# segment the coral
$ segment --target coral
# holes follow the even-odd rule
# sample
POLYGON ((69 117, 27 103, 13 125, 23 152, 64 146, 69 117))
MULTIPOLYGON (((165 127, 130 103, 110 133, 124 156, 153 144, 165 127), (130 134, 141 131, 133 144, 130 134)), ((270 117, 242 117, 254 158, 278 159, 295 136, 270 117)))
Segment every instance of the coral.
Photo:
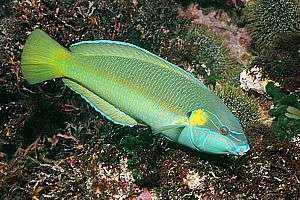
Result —
POLYGON ((191 3, 196 3, 200 5, 201 7, 208 8, 226 8, 224 7, 228 6, 227 1, 221 0, 177 0, 177 2, 184 6, 187 6, 193 4, 191 3))
MULTIPOLYGON (((124 199, 149 198, 149 192, 154 199, 298 199, 300 188, 298 177, 300 151, 299 136, 291 143, 277 141, 270 127, 258 124, 245 130, 252 144, 252 150, 246 155, 237 159, 226 156, 207 155, 187 149, 152 135, 148 127, 128 128, 112 124, 103 118, 86 104, 80 97, 64 87, 61 81, 48 81, 40 85, 30 86, 22 79, 19 68, 20 52, 29 32, 38 27, 44 30, 66 47, 77 41, 96 39, 111 39, 131 42, 158 54, 181 67, 186 66, 190 68, 190 62, 198 52, 198 47, 186 43, 183 36, 190 21, 177 18, 178 5, 174 1, 144 0, 125 1, 51 0, 0 1, 0 122, 0 199, 124 199)), ((240 40, 244 42, 248 35, 231 22, 227 14, 219 21, 220 10, 215 10, 206 15, 200 15, 198 19, 203 19, 211 30, 225 41, 226 47, 240 54, 230 54, 240 59, 247 49, 237 45, 240 40)), ((200 0, 209 4, 226 0, 200 0)), ((283 111, 283 115, 295 113, 287 107, 283 111)), ((202 69, 197 60, 198 70, 202 69)), ((295 104, 289 106, 300 109, 295 104)), ((281 93, 274 96, 281 97, 281 93)))
POLYGON ((152 197, 151 193, 147 190, 143 191, 137 198, 137 200, 151 200, 152 198, 152 197))
POLYGON ((276 86, 272 81, 271 83, 270 83, 266 86, 266 90, 268 95, 273 98, 274 104, 274 108, 270 110, 270 115, 274 117, 276 117, 275 118, 272 123, 272 127, 273 131, 279 139, 284 140, 290 140, 294 137, 298 135, 300 132, 300 121, 297 117, 298 114, 299 116, 300 103, 299 99, 294 95, 288 95, 283 93, 280 88, 276 86))
POLYGON ((222 82, 224 83, 217 84, 215 88, 215 92, 223 101, 231 111, 237 118, 239 118, 241 124, 244 128, 256 122, 257 122, 260 117, 260 115, 258 111, 259 109, 259 104, 255 98, 256 97, 248 96, 241 88, 233 86, 229 83, 228 83, 222 82))
POLYGON ((184 6, 187 6, 195 2, 199 4, 201 7, 206 8, 223 9, 229 9, 229 6, 237 7, 241 7, 245 5, 245 1, 247 0, 195 0, 178 0, 178 4, 179 3, 184 6))
POLYGON ((266 75, 271 79, 277 82, 279 82, 286 91, 296 91, 300 86, 300 57, 297 51, 299 49, 300 51, 300 33, 298 36, 290 38, 285 38, 285 40, 281 41, 281 48, 275 48, 272 52, 265 55, 262 55, 256 58, 253 63, 255 65, 260 65, 262 69, 262 73, 266 76, 266 75), (293 45, 289 45, 293 42, 293 45))
POLYGON ((254 67, 250 69, 246 69, 241 72, 240 77, 241 88, 246 91, 252 90, 260 94, 264 94, 265 92, 265 86, 267 82, 267 79, 263 78, 262 71, 260 67, 258 66, 254 66, 254 67))
POLYGON ((245 5, 246 1, 247 0, 227 0, 228 4, 231 5, 235 6, 236 7, 241 7, 245 5))
POLYGON ((199 73, 204 73, 200 71, 207 71, 204 75, 205 82, 208 84, 215 84, 219 80, 225 80, 230 81, 234 83, 238 83, 239 78, 239 74, 242 70, 239 64, 234 61, 229 54, 228 50, 224 46, 222 40, 213 33, 203 26, 197 26, 192 28, 187 33, 186 38, 194 48, 196 53, 195 58, 198 63, 198 68, 195 70, 199 73))
MULTIPOLYGON (((242 22, 235 24, 235 20, 233 20, 233 16, 230 15, 226 12, 222 10, 213 10, 206 13, 203 8, 193 4, 186 8, 180 8, 178 12, 178 18, 188 19, 192 20, 192 24, 204 26, 220 38, 222 38, 222 44, 229 50, 229 54, 234 58, 244 65, 248 65, 251 58, 251 55, 248 49, 251 43, 251 39, 246 29, 246 28, 241 28, 242 25, 244 27, 244 23, 242 22)), ((239 16, 237 13, 234 17, 239 19, 239 21, 243 21, 243 16, 239 16)))
POLYGON ((300 75, 299 67, 300 59, 299 53, 300 45, 300 0, 254 0, 256 1, 251 1, 245 11, 246 16, 249 22, 248 26, 253 43, 254 50, 259 54, 259 57, 255 59, 255 64, 262 65, 264 73, 268 75, 271 79, 280 83, 288 91, 295 91, 300 85, 299 77, 300 75))
POLYGON ((300 5, 299 0, 254 0, 250 1, 245 11, 245 14, 249 24, 248 27, 253 40, 254 46, 256 50, 260 52, 272 50, 276 45, 277 41, 282 37, 287 34, 294 34, 300 31, 300 5))

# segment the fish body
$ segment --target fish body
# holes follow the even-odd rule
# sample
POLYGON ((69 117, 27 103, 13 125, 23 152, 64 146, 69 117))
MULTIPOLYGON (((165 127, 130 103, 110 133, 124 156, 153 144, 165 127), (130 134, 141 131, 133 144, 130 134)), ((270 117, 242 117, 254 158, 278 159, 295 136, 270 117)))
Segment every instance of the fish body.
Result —
MULTIPOLYGON (((198 100, 204 96, 206 88, 202 83, 196 80, 188 73, 168 62, 157 57, 158 61, 154 64, 145 59, 131 58, 119 56, 122 51, 122 47, 129 48, 134 48, 142 54, 148 55, 150 53, 132 46, 128 47, 127 43, 116 42, 108 45, 114 45, 119 52, 116 52, 116 56, 104 55, 93 57, 89 55, 76 55, 74 58, 74 65, 78 66, 74 74, 74 69, 67 66, 66 69, 68 76, 76 80, 113 105, 134 118, 147 124, 154 129, 169 125, 178 120, 187 119, 186 113, 198 108, 206 102, 198 100), (88 68, 92 71, 87 71, 88 68)), ((97 43, 89 44, 89 47, 94 45, 101 48, 105 48, 107 41, 98 41, 97 43)), ((211 95, 211 100, 215 97, 211 95)), ((81 45, 85 45, 83 42, 81 45)), ((208 98, 207 94, 205 97, 208 98)))
POLYGON ((26 43, 22 55, 21 65, 24 77, 31 83, 36 83, 55 78, 62 78, 66 85, 79 94, 98 111, 113 122, 128 126, 132 126, 142 123, 149 125, 154 132, 160 133, 171 140, 200 151, 221 154, 230 154, 241 155, 250 149, 247 140, 238 121, 219 98, 210 91, 204 84, 182 69, 171 63, 143 49, 128 43, 107 40, 87 41, 74 44, 68 50, 62 47, 45 33, 37 29, 31 34, 26 43))

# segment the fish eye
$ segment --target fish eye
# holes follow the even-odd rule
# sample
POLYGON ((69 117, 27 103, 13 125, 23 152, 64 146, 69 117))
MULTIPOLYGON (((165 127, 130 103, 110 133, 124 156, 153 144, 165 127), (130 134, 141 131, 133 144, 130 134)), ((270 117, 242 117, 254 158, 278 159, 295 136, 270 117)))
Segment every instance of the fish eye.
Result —
POLYGON ((220 128, 220 133, 223 135, 225 135, 229 134, 230 131, 229 130, 227 127, 224 126, 220 128))

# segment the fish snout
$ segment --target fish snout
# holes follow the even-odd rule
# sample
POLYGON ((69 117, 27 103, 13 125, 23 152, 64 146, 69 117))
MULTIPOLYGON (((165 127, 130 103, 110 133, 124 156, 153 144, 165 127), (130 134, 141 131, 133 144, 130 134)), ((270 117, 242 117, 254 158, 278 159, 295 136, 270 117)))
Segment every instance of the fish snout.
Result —
POLYGON ((224 154, 239 155, 243 155, 249 151, 250 147, 248 141, 245 136, 240 132, 239 136, 242 140, 237 139, 237 140, 231 137, 210 131, 210 130, 197 127, 187 126, 182 131, 178 139, 178 143, 182 144, 191 148, 204 152, 216 154, 224 154))
POLYGON ((245 144, 241 144, 233 147, 232 150, 230 150, 231 153, 235 155, 245 155, 250 149, 250 147, 248 143, 243 143, 245 144))

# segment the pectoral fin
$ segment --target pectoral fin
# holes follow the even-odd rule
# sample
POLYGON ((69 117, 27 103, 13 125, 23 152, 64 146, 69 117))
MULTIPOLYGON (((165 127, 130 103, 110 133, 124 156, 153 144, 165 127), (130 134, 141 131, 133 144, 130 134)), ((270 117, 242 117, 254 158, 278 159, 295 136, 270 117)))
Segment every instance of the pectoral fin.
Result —
POLYGON ((95 110, 99 112, 108 119, 114 122, 115 123, 120 124, 126 126, 131 126, 131 127, 138 124, 137 121, 128 115, 116 108, 112 105, 95 94, 91 91, 79 84, 69 79, 63 79, 63 80, 66 85, 71 89, 82 96, 89 104, 95 108, 95 110))
POLYGON ((172 141, 177 142, 179 136, 181 132, 184 127, 184 125, 181 125, 177 124, 175 125, 171 125, 163 126, 159 128, 153 129, 153 133, 156 134, 160 133, 161 134, 163 135, 168 139, 172 141))
POLYGON ((153 132, 154 134, 161 133, 165 131, 172 130, 170 129, 175 129, 180 127, 184 127, 181 125, 170 125, 166 126, 163 126, 159 128, 154 129, 153 132))

